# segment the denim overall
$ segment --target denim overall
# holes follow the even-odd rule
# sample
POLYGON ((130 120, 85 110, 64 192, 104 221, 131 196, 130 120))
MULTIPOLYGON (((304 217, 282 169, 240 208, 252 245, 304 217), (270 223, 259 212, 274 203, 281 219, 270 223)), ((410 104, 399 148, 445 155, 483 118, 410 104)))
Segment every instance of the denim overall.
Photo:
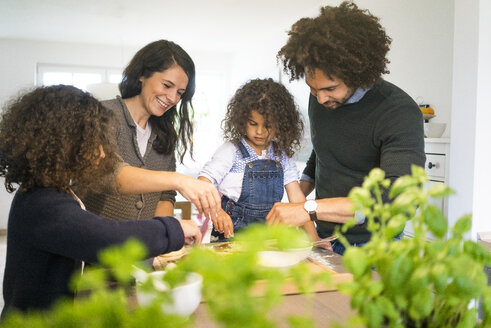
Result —
MULTIPOLYGON (((233 224, 235 233, 249 225, 256 222, 265 222, 266 215, 268 214, 275 202, 281 201, 284 190, 284 174, 283 169, 280 163, 272 159, 259 159, 245 164, 241 193, 237 202, 230 199, 226 196, 222 196, 222 209, 231 217, 233 224)), ((213 241, 217 242, 226 241, 223 233, 220 233, 213 228, 211 235, 213 241), (213 240, 213 237, 218 237, 218 240, 213 240)), ((244 159, 250 157, 249 153, 244 145, 240 141, 239 148, 244 159)))

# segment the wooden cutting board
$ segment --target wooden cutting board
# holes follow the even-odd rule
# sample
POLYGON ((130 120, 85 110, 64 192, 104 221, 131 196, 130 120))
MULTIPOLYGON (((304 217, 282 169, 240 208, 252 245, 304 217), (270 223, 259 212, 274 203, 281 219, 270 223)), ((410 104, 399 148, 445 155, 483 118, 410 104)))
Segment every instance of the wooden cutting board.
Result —
MULTIPOLYGON (((318 283, 312 288, 312 292, 320 292, 337 290, 337 284, 344 281, 349 281, 353 279, 352 274, 346 271, 342 265, 342 256, 321 248, 316 248, 306 261, 308 267, 313 274, 324 272, 330 273, 332 278, 330 284, 318 283)), ((154 260, 154 267, 157 271, 163 269, 167 263, 177 261, 189 251, 189 247, 184 247, 184 252, 177 258, 169 258, 165 256, 157 257, 159 261, 157 266, 154 260)), ((282 289, 284 295, 298 294, 300 293, 295 284, 292 278, 288 278, 282 289)), ((260 296, 263 295, 266 287, 266 282, 262 281, 258 281, 257 286, 253 289, 253 294, 260 296)), ((231 245, 228 241, 224 243, 215 243, 207 245, 201 245, 207 247, 212 247, 219 251, 221 246, 226 247, 231 245)))
MULTIPOLYGON (((331 283, 327 284, 322 283, 318 283, 312 287, 312 292, 319 292, 332 291, 337 290, 337 284, 344 281, 351 281, 353 278, 351 273, 345 272, 336 272, 327 266, 313 259, 309 258, 307 262, 308 267, 313 274, 315 274, 323 272, 327 272, 331 274, 331 283)), ((292 278, 288 278, 282 288, 283 295, 287 295, 298 294, 300 293, 295 284, 292 278)), ((257 286, 253 289, 253 294, 258 296, 263 295, 266 287, 266 282, 258 281, 257 286)))

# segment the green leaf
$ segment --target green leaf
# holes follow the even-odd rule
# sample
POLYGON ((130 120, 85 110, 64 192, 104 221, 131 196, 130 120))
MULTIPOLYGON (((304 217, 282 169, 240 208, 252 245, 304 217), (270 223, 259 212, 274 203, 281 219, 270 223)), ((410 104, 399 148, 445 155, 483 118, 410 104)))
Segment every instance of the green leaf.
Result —
POLYGON ((427 181, 427 175, 425 170, 423 167, 416 165, 412 164, 414 165, 411 165, 411 175, 415 178, 416 178, 422 183, 426 181, 427 181))
POLYGON ((432 305, 434 296, 431 290, 427 288, 424 287, 417 289, 416 288, 415 292, 411 298, 411 302, 409 310, 410 317, 416 320, 427 317, 431 312, 433 307, 432 305))
POLYGON ((462 299, 467 299, 474 298, 480 295, 483 288, 487 287, 487 278, 483 271, 483 267, 464 254, 454 259, 451 263, 451 271, 453 278, 453 282, 449 285, 448 292, 462 299))
POLYGON ((371 207, 375 202, 372 198, 372 196, 369 190, 358 187, 354 187, 349 193, 348 196, 351 201, 355 204, 355 209, 358 210, 360 206, 361 208, 366 207, 371 207))
POLYGON ((464 252, 470 256, 475 260, 483 264, 487 265, 491 265, 491 253, 488 249, 483 246, 482 245, 470 240, 466 240, 465 242, 464 240, 464 252))
POLYGON ((442 238, 446 235, 448 228, 448 224, 446 219, 443 214, 439 208, 433 205, 428 205, 424 210, 424 221, 428 227, 431 232, 437 237, 442 238))
POLYGON ((145 259, 147 252, 145 246, 140 242, 135 239, 131 239, 121 246, 112 246, 102 251, 99 255, 100 262, 105 266, 114 269, 113 272, 114 276, 122 283, 128 283, 133 280, 132 275, 134 270, 133 265, 137 262, 145 259))
POLYGON ((369 267, 368 263, 368 259, 366 254, 362 248, 358 247, 349 247, 345 252, 343 256, 343 263, 346 269, 353 274, 355 278, 361 277, 369 267))
POLYGON ((460 237, 465 233, 471 229, 472 225, 471 215, 467 213, 467 215, 462 216, 456 223, 452 229, 453 235, 456 237, 460 237))
POLYGON ((389 293, 396 293, 402 289, 407 283, 410 275, 413 269, 413 263, 411 259, 405 254, 401 253, 395 253, 388 251, 393 256, 386 256, 382 262, 381 260, 379 264, 376 268, 382 277, 384 283, 389 293))
POLYGON ((292 316, 288 318, 288 322, 290 326, 290 327, 297 328, 315 328, 315 323, 312 318, 304 316, 292 316))
POLYGON ((447 267, 442 263, 436 263, 431 269, 431 279, 433 282, 436 292, 441 293, 443 292, 447 285, 449 277, 449 273, 447 267))
POLYGON ((421 196, 421 191, 416 188, 411 188, 406 190, 395 198, 392 204, 392 211, 395 213, 408 213, 412 215, 416 212, 417 205, 420 200, 421 196))
POLYGON ((390 190, 389 196, 391 199, 397 196, 408 188, 417 186, 417 180, 412 177, 413 176, 402 176, 395 180, 390 190))
POLYGON ((451 188, 446 185, 442 183, 436 183, 438 184, 433 184, 428 190, 428 192, 429 196, 437 198, 447 197, 453 194, 454 194, 454 192, 451 188))
POLYGON ((405 215, 401 214, 398 214, 390 218, 386 227, 386 233, 385 235, 388 241, 392 239, 396 236, 403 232, 406 222, 407 219, 405 215))
POLYGON ((475 327, 476 321, 477 313, 476 309, 472 309, 465 311, 461 320, 457 325, 456 328, 471 328, 475 327))
POLYGON ((376 187, 384 180, 385 176, 385 172, 379 168, 375 168, 370 171, 368 176, 366 177, 365 178, 362 187, 369 190, 375 187, 376 187))
POLYGON ((395 322, 396 321, 400 319, 400 315, 396 308, 395 308, 394 304, 391 300, 386 297, 382 296, 380 296, 375 299, 377 306, 382 312, 386 317, 395 322))
POLYGON ((380 295, 382 292, 384 288, 384 286, 383 282, 379 281, 373 281, 375 282, 371 282, 367 287, 367 291, 369 296, 374 298, 380 295))
POLYGON ((381 309, 376 305, 376 303, 369 302, 365 304, 362 310, 364 315, 367 320, 367 323, 368 327, 373 328, 378 328, 382 326, 383 317, 381 309))
POLYGON ((337 287, 340 292, 350 296, 353 295, 359 290, 360 286, 357 281, 343 281, 345 282, 340 282, 337 286, 337 287))

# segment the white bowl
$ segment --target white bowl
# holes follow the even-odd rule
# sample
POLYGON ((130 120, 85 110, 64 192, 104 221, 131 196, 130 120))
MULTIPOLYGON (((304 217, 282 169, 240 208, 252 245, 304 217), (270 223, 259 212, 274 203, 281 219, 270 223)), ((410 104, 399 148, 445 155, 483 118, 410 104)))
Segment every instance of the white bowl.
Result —
POLYGON ((270 268, 288 268, 297 264, 306 259, 310 255, 312 251, 312 247, 305 247, 307 248, 288 249, 290 250, 280 251, 272 250, 262 251, 258 253, 259 259, 259 265, 270 268))
MULTIPOLYGON (((184 283, 178 285, 172 289, 170 293, 173 303, 162 303, 162 311, 168 314, 173 314, 181 316, 188 316, 194 312, 200 303, 202 295, 201 295, 203 279, 199 273, 188 273, 188 274, 184 283)), ((164 271, 157 271, 147 274, 152 281, 156 291, 164 292, 169 290, 168 286, 162 279, 166 272, 164 271)), ((139 287, 140 284, 137 278, 136 294, 139 306, 147 306, 155 299, 156 295, 146 291, 142 291, 139 287)))
POLYGON ((443 134, 446 128, 446 123, 424 123, 424 133, 425 137, 432 138, 440 138, 443 134))

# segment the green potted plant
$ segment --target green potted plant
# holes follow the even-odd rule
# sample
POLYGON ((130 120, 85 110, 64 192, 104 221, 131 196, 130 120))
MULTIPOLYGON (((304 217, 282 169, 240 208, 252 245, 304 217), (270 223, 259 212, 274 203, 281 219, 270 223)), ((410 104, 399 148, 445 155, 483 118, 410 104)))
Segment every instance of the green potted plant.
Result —
MULTIPOLYGON (((357 210, 363 211, 366 217, 368 230, 372 233, 371 241, 361 247, 351 247, 341 234, 340 239, 347 248, 343 258, 343 264, 353 275, 353 281, 343 283, 338 286, 340 291, 351 296, 351 305, 358 313, 351 323, 370 327, 491 327, 491 288, 487 286, 487 278, 484 272, 484 266, 491 264, 491 255, 484 247, 471 240, 466 240, 465 235, 471 226, 471 216, 467 215, 459 219, 453 228, 448 232, 447 221, 439 209, 428 202, 430 197, 446 197, 453 192, 448 186, 441 184, 424 189, 427 178, 424 168, 413 166, 411 175, 400 177, 391 185, 382 170, 374 168, 365 179, 362 186, 352 189, 349 195, 357 210), (396 241, 392 239, 401 233, 410 219, 414 229, 414 237, 396 241), (475 304, 482 301, 484 315, 481 320, 477 320, 477 309, 475 304), (431 242, 427 240, 427 232, 430 232, 437 238, 431 242), (383 193, 387 193, 391 202, 383 202, 383 193)), ((353 220, 343 226, 342 231, 353 225, 353 220)))
MULTIPOLYGON (((300 293, 308 295, 312 292, 312 288, 318 283, 330 284, 331 276, 328 272, 312 273, 306 263, 285 267, 278 269, 260 265, 260 252, 273 250, 278 253, 285 252, 286 261, 289 262, 288 254, 292 249, 295 256, 299 249, 304 249, 307 244, 312 245, 304 231, 282 226, 272 226, 268 227, 262 224, 252 226, 237 234, 234 243, 237 251, 227 254, 215 252, 209 248, 193 248, 186 258, 179 262, 175 268, 170 270, 167 274, 179 277, 185 272, 197 272, 203 276, 203 295, 206 307, 213 320, 221 327, 275 327, 278 323, 270 315, 271 310, 283 301, 282 288, 288 282, 293 282, 300 293)), ((292 316, 286 319, 291 327, 314 327, 314 323, 308 314, 304 316, 292 316)))
MULTIPOLYGON (((308 294, 316 283, 330 283, 331 276, 327 272, 312 274, 305 263, 282 269, 274 269, 259 265, 259 252, 272 246, 270 240, 275 240, 275 249, 279 251, 304 247, 307 237, 303 231, 279 226, 269 228, 264 225, 252 227, 237 235, 236 242, 239 251, 228 254, 221 254, 204 247, 193 248, 185 258, 163 275, 153 275, 150 268, 145 268, 140 264, 146 252, 142 244, 133 240, 120 247, 112 247, 102 252, 99 257, 103 268, 92 266, 81 275, 74 276, 73 287, 79 291, 89 291, 86 297, 61 301, 49 311, 44 312, 16 313, 9 313, 0 326, 5 327, 128 327, 153 327, 157 322, 159 327, 193 327, 194 316, 178 315, 189 312, 175 311, 172 301, 175 289, 184 284, 191 274, 198 273, 203 279, 202 293, 210 316, 220 327, 275 327, 278 323, 269 316, 270 310, 281 303, 283 298, 282 287, 285 283, 293 281, 300 293, 308 294), (141 288, 146 294, 145 304, 138 304, 133 282, 135 277, 142 282, 141 288), (118 281, 117 287, 107 288, 109 275, 118 281), (258 283, 262 287, 258 293, 258 283), (163 283, 166 287, 160 288, 163 283)), ((287 318, 290 327, 315 327, 307 312, 307 315, 287 318)))

